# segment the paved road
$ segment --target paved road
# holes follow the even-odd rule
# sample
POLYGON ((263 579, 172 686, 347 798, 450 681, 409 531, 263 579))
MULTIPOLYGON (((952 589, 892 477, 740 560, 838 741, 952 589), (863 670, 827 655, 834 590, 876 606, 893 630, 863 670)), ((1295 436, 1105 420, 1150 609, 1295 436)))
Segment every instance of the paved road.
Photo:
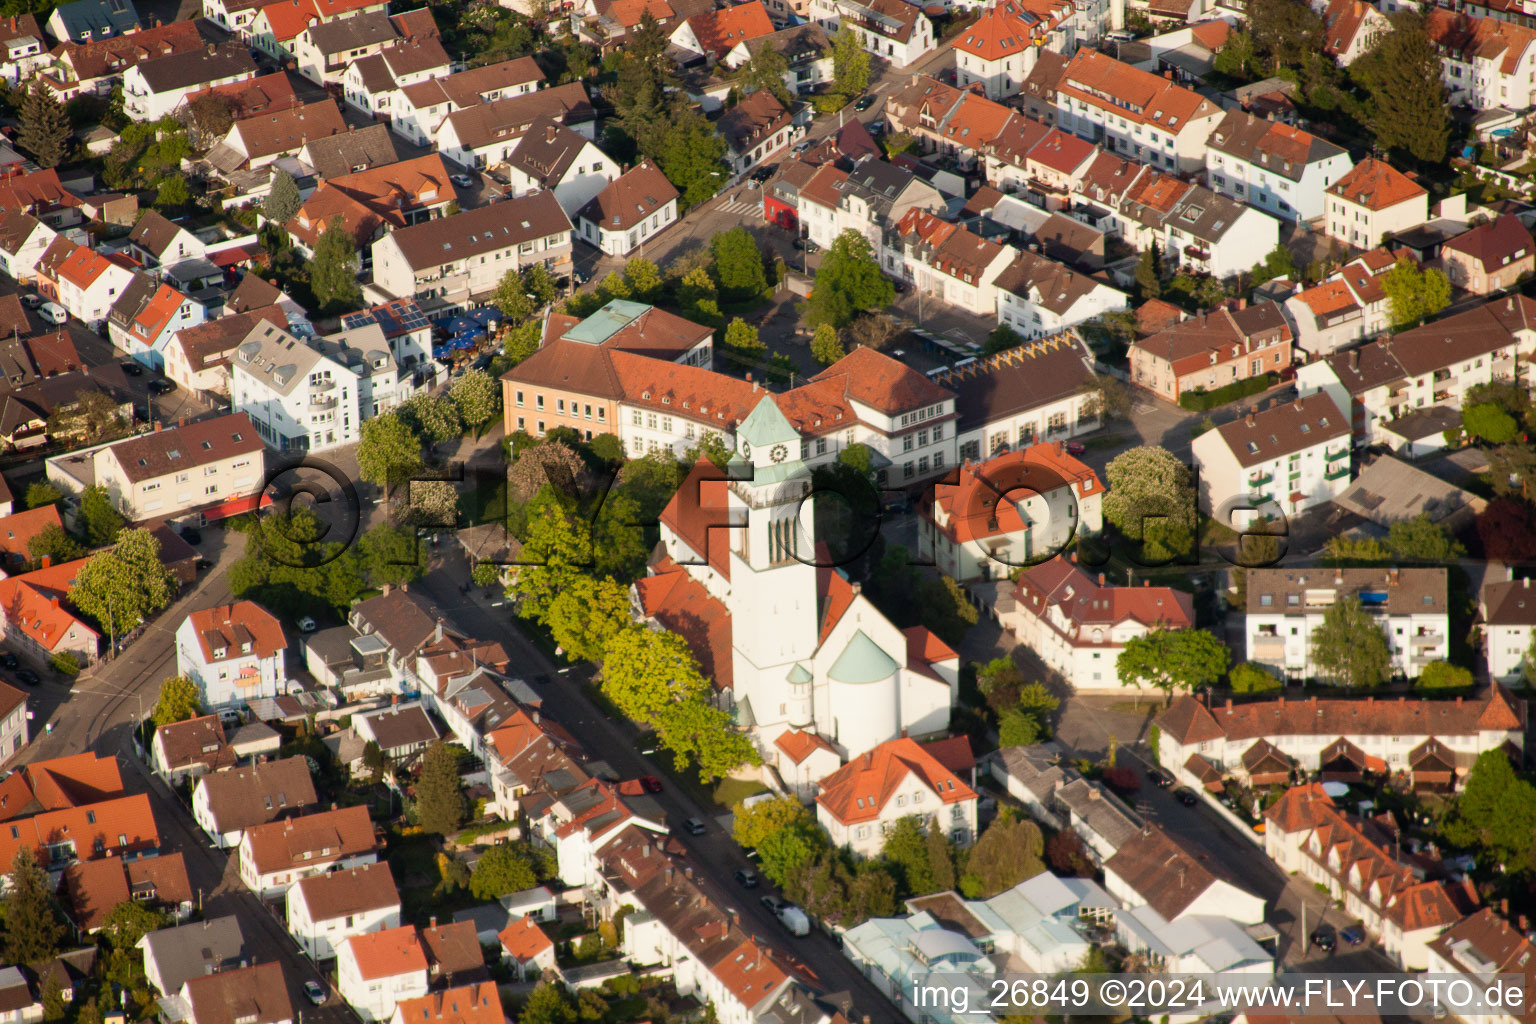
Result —
MULTIPOLYGON (((736 868, 752 866, 727 832, 687 794, 671 785, 655 798, 673 824, 694 816, 708 823, 704 836, 678 835, 688 850, 695 869, 707 882, 720 906, 737 910, 741 928, 798 957, 828 992, 850 992, 856 1009, 850 1020, 867 1013, 874 1024, 891 1024, 902 1019, 882 993, 851 965, 832 939, 818 932, 799 938, 791 937, 758 901, 767 889, 744 891, 731 878, 736 868)), ((444 547, 441 562, 418 584, 453 621, 474 636, 501 641, 522 671, 532 674, 555 673, 556 667, 511 624, 508 607, 492 608, 477 587, 468 596, 458 589, 468 573, 460 552, 444 547)), ((597 751, 624 778, 656 773, 655 767, 635 750, 636 728, 610 720, 588 698, 579 684, 590 675, 588 666, 578 666, 565 675, 552 675, 555 681, 541 691, 544 712, 569 729, 590 750, 597 751)))

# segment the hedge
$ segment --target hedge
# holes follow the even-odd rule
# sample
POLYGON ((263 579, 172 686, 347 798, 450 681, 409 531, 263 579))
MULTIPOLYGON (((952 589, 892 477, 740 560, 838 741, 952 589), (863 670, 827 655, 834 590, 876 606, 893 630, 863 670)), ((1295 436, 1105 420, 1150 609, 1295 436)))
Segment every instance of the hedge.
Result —
POLYGON ((1278 376, 1272 372, 1257 377, 1237 381, 1212 391, 1208 391, 1198 387, 1192 391, 1181 394, 1179 398, 1179 405, 1189 411, 1206 411, 1269 389, 1278 383, 1278 376))

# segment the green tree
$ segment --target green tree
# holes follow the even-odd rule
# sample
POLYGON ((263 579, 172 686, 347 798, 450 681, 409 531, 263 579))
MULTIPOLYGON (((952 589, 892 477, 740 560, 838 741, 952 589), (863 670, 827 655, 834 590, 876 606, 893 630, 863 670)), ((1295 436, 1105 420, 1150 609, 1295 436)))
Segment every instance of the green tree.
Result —
POLYGON ((1155 244, 1140 254, 1135 271, 1135 278, 1143 300, 1157 299, 1161 294, 1161 270, 1158 250, 1155 244))
POLYGON ((908 815, 897 820, 886 835, 880 853, 897 878, 899 890, 913 896, 925 895, 935 891, 935 880, 929 860, 924 826, 916 816, 908 815))
POLYGON ((57 504, 63 499, 64 495, 57 487, 46 481, 35 481, 29 485, 25 493, 24 501, 28 509, 35 509, 46 505, 57 504))
POLYGON ((466 804, 456 748, 439 740, 430 746, 423 757, 422 765, 415 789, 415 797, 418 822, 424 831, 444 835, 454 832, 463 824, 466 814, 466 804))
POLYGON ((457 408, 461 419, 466 426, 478 432, 499 417, 501 410, 501 384, 482 369, 471 369, 460 376, 450 387, 448 395, 457 408))
POLYGON ((807 816, 793 825, 780 829, 764 837, 756 848, 764 875, 779 888, 786 888, 830 845, 825 833, 807 816))
POLYGON ((756 327, 737 317, 732 320, 724 333, 723 344, 727 352, 735 356, 738 361, 748 364, 755 364, 767 351, 767 346, 759 337, 759 333, 756 327))
POLYGON ((730 714, 698 697, 667 704, 658 709, 654 721, 660 743, 673 754, 676 768, 680 771, 688 762, 697 767, 701 780, 707 782, 724 777, 746 764, 760 764, 760 759, 755 746, 748 736, 734 728, 730 714))
POLYGON ((1025 339, 1008 325, 1000 323, 988 334, 983 346, 983 354, 990 355, 1017 347, 1024 343, 1025 339))
POLYGON ((1415 684, 1422 689, 1470 689, 1474 681, 1472 671, 1443 661, 1435 661, 1425 666, 1415 684))
POLYGON ((528 505, 528 530, 521 557, 524 564, 520 566, 517 585, 520 614, 543 622, 561 591, 573 585, 575 580, 592 561, 592 545, 589 522, 572 504, 543 487, 528 505))
POLYGON ((186 675, 166 678, 161 685, 156 703, 151 711, 151 720, 156 728, 197 717, 202 714, 201 694, 196 684, 186 675))
POLYGON ((807 322, 814 328, 827 323, 838 330, 851 324, 860 312, 888 307, 894 299, 894 285, 881 271, 867 239, 850 228, 841 233, 825 253, 807 303, 807 322))
POLYGON ((1411 10, 1401 10, 1390 16, 1391 29, 1350 73, 1364 82, 1370 96, 1371 119, 1378 148, 1404 153, 1425 164, 1439 164, 1445 157, 1450 136, 1450 122, 1442 76, 1442 59, 1425 30, 1423 16, 1411 10))
POLYGON ((398 486, 419 475, 423 468, 422 443, 395 410, 391 410, 365 420, 361 425, 361 437, 357 450, 358 471, 364 480, 392 488, 398 486))
POLYGON ((285 225, 297 214, 302 202, 300 190, 293 177, 286 170, 278 169, 272 178, 270 191, 263 201, 263 212, 267 219, 281 225, 285 225))
POLYGON ((47 875, 36 861, 33 848, 24 842, 14 857, 5 895, 2 902, 4 925, 4 952, 9 964, 29 964, 48 960, 57 954, 64 932, 55 907, 47 875))
POLYGON ((174 579, 161 561, 159 540, 145 528, 120 531, 114 548, 92 555, 81 567, 68 593, 71 604, 106 629, 112 640, 135 628, 150 615, 168 605, 177 588, 174 579))
POLYGON ((947 838, 939 828, 929 827, 925 837, 926 852, 934 890, 938 892, 952 891, 957 887, 956 855, 955 845, 947 838))
POLYGON ((1032 745, 1044 739, 1042 724, 1039 718, 1026 712, 1019 707, 1005 709, 998 717, 999 746, 1004 747, 1032 745))
POLYGON ((1444 830, 1447 839, 1457 845, 1474 845, 1488 852, 1499 864, 1497 871, 1513 875, 1532 866, 1533 845, 1536 841, 1536 786, 1518 776, 1503 749, 1497 748, 1480 753, 1444 830))
POLYGON ((834 79, 837 92, 849 98, 861 95, 868 86, 871 66, 870 55, 865 49, 858 33, 849 26, 844 26, 833 38, 833 59, 834 79))
POLYGON ((426 445, 435 445, 458 439, 464 432, 457 405, 446 395, 433 395, 423 392, 413 396, 399 407, 400 417, 426 445))
POLYGON ((1431 562, 1447 562, 1464 557, 1466 553, 1465 547, 1454 539, 1444 525, 1433 521, 1428 515, 1422 513, 1413 519, 1396 521, 1390 525, 1386 544, 1394 558, 1400 561, 1431 562))
POLYGON ((872 479, 874 472, 874 452, 868 445, 857 442, 843 446, 838 455, 837 461, 839 465, 846 467, 865 479, 872 479))
POLYGON ((1433 267, 1421 268, 1405 255, 1399 258, 1391 270, 1381 278, 1383 290, 1388 297, 1390 318, 1395 329, 1401 329, 1419 324, 1448 306, 1450 299, 1450 285, 1444 274, 1433 267))
POLYGON ((822 366, 829 366, 843 358, 846 353, 836 328, 829 323, 824 323, 815 328, 810 341, 810 350, 813 359, 822 366))
POLYGON ((21 128, 17 138, 18 144, 33 156, 39 166, 45 169, 58 166, 66 157, 71 130, 65 109, 48 92, 41 83, 36 83, 26 94, 20 113, 21 128))
POLYGON ((732 837, 738 845, 750 849, 758 848, 767 838, 780 830, 816 826, 805 809, 794 797, 782 797, 760 801, 748 809, 739 804, 733 808, 732 837))
POLYGON ((785 83, 785 76, 790 71, 785 55, 768 44, 759 49, 734 71, 732 77, 743 85, 748 93, 760 90, 767 90, 787 108, 794 99, 785 83))
POLYGON ((362 764, 368 772, 368 779, 370 783, 376 785, 381 781, 388 766, 388 761, 377 741, 370 740, 365 743, 362 758, 362 764))
POLYGON ((58 525, 51 522, 28 541, 28 551, 32 565, 41 565, 44 558, 48 558, 51 564, 59 564, 80 558, 85 555, 85 549, 58 525))
POLYGON ((82 492, 76 516, 76 528, 90 548, 100 547, 112 543, 124 525, 125 519, 113 503, 106 489, 100 485, 92 485, 82 492))
POLYGON ((144 935, 166 926, 167 922, 166 915, 141 903, 129 900, 114 907, 103 920, 101 931, 116 950, 131 950, 144 935))
POLYGON ((413 527, 380 522, 364 531, 359 537, 351 553, 355 554, 355 562, 348 566, 362 576, 371 587, 380 588, 386 585, 398 586, 412 583, 426 574, 422 553, 423 544, 413 527))
POLYGON ((1391 673, 1391 656, 1386 635, 1353 594, 1335 602, 1324 611, 1322 621, 1311 636, 1312 662, 1319 677, 1335 684, 1357 688, 1378 686, 1387 681, 1391 673))
POLYGON ((577 1017, 576 1009, 561 983, 540 982, 531 993, 517 1018, 520 1024, 575 1024, 577 1017))
POLYGON ((700 671, 696 660, 686 641, 675 633, 635 625, 626 628, 609 639, 603 667, 602 691, 621 713, 645 726, 656 723, 661 712, 669 705, 702 700, 709 692, 709 684, 700 671))
POLYGON ((1155 629, 1150 632, 1130 639, 1117 657, 1116 668, 1122 684, 1129 686, 1151 686, 1164 691, 1169 702, 1176 691, 1188 691, 1213 684, 1228 668, 1231 653, 1214 635, 1202 629, 1173 630, 1155 629))
POLYGON ((1234 693, 1260 693, 1281 688, 1282 684, 1281 680, 1262 666, 1252 662, 1244 662, 1232 668, 1229 674, 1229 684, 1234 693))
POLYGON ((1330 537, 1325 545, 1325 557, 1328 561, 1341 564, 1358 563, 1372 563, 1388 561, 1391 556, 1386 547, 1377 538, 1367 537, 1357 538, 1344 535, 1335 535, 1330 537))
POLYGON ((57 1024, 63 1020, 67 1011, 67 1004, 64 998, 62 987, 55 972, 50 971, 44 983, 41 995, 41 1000, 43 1008, 43 1020, 48 1024, 57 1024))
POLYGON ((725 162, 726 144, 702 116, 689 110, 665 133, 655 155, 656 163, 666 177, 681 194, 679 204, 681 213, 706 201, 716 194, 729 176, 729 168, 725 162))
POLYGON ((1214 60, 1214 70, 1231 78, 1246 79, 1254 77, 1253 67, 1255 59, 1252 35, 1245 30, 1233 30, 1228 36, 1214 60))
POLYGON ((660 297, 664 286, 664 279, 658 267, 653 261, 640 257, 630 258, 626 265, 623 278, 633 297, 637 301, 652 303, 660 297))
POLYGON ((714 271, 723 299, 733 302, 759 298, 769 289, 762 254, 757 242, 745 227, 738 227, 716 234, 711 239, 710 250, 713 257, 714 271))
POLYGON ((1003 655, 985 663, 974 664, 977 685, 987 704, 996 711, 1000 712, 1018 706, 1020 691, 1024 684, 1024 676, 1016 661, 1011 656, 1003 655))
POLYGON ((1163 447, 1141 446, 1122 453, 1109 463, 1106 470, 1110 489, 1102 501, 1104 516, 1128 537, 1140 540, 1169 538, 1164 545, 1177 552, 1180 542, 1187 548, 1196 526, 1196 497, 1189 469, 1163 447))
POLYGON ((1517 419, 1495 402, 1485 402, 1464 407, 1462 414, 1462 425, 1467 434, 1490 444, 1504 444, 1514 440, 1519 430, 1517 419))
POLYGON ((979 880, 981 897, 990 897, 1007 890, 1046 869, 1042 859, 1044 848, 1043 835, 1033 822, 1004 813, 999 815, 978 838, 967 859, 966 874, 979 880))
POLYGON ((556 643, 573 659, 585 661, 602 659, 611 638, 629 624, 629 589, 609 578, 580 574, 572 577, 552 599, 543 619, 556 643))
POLYGON ((482 854, 471 873, 469 887, 471 893, 477 900, 490 901, 502 896, 532 888, 539 882, 532 864, 518 850, 514 844, 504 844, 493 847, 482 854))
POLYGON ((1250 11, 1248 28, 1255 53, 1263 60, 1269 73, 1285 68, 1298 69, 1309 54, 1322 49, 1324 22, 1303 0, 1269 0, 1250 11))
POLYGON ((356 240, 347 230, 341 217, 334 216, 316 242, 313 257, 308 265, 308 274, 311 290, 322 307, 329 310, 354 308, 362 303, 362 293, 357 281, 358 261, 356 240))

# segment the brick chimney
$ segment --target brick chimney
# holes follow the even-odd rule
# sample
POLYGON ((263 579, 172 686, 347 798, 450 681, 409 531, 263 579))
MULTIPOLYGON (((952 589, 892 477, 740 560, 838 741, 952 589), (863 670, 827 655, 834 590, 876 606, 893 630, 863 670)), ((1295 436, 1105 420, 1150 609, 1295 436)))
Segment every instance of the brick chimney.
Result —
POLYGON ((41 568, 49 568, 53 560, 51 555, 43 555, 41 562, 41 568))
POLYGON ((1352 349, 1349 354, 1349 366, 1351 370, 1358 370, 1359 366, 1359 349, 1352 349))

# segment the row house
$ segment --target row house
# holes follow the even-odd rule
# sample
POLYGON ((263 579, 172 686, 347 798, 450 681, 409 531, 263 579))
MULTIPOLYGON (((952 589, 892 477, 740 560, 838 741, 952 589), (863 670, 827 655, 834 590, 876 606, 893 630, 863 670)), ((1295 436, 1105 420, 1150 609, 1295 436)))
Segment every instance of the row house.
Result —
MULTIPOLYGON (((579 762, 580 748, 562 731, 558 733, 544 722, 539 712, 518 708, 484 737, 493 797, 491 808, 505 820, 513 820, 521 814, 520 806, 526 797, 538 790, 555 799, 588 783, 591 779, 579 762)), ((586 884, 577 878, 581 873, 574 864, 561 864, 560 876, 570 884, 586 884), (574 874, 566 875, 567 866, 573 869, 574 874)), ((552 837, 534 827, 530 836, 555 850, 558 846, 552 837)))
POLYGON ((903 818, 916 817, 925 829, 935 830, 960 847, 970 846, 977 836, 977 793, 927 749, 912 739, 902 736, 864 752, 821 780, 816 798, 816 817, 836 847, 850 849, 855 855, 868 858, 877 857, 890 830, 903 818))
POLYGON ((890 275, 910 283, 920 292, 977 315, 995 315, 998 304, 996 281, 1012 260, 1016 250, 975 234, 965 228, 941 221, 927 210, 915 209, 909 211, 895 227, 884 247, 883 264, 890 275))
POLYGON ((126 35, 108 37, 80 43, 66 42, 56 47, 46 65, 40 69, 38 80, 59 100, 66 101, 80 95, 109 96, 114 87, 121 84, 128 68, 138 63, 185 52, 203 50, 212 40, 205 37, 197 21, 192 19, 152 27, 126 35))
POLYGON ((74 925, 85 935, 97 933, 107 926, 111 912, 128 902, 161 913, 172 923, 180 923, 192 915, 194 892, 188 878, 183 853, 175 852, 126 862, 111 858, 75 863, 66 868, 61 879, 60 893, 69 909, 74 925))
POLYGON ((1101 143, 1109 150, 1169 172, 1192 173, 1204 168, 1207 139, 1222 115, 1217 106, 1199 94, 1162 77, 1138 69, 1090 49, 1081 49, 1069 60, 1056 89, 1056 124, 1092 142, 1101 143))
POLYGON ((920 509, 918 551, 946 574, 962 582, 998 577, 1038 561, 1047 554, 1064 551, 1075 537, 1097 535, 1102 529, 1102 484, 1092 470, 1055 444, 1037 444, 995 456, 981 463, 962 463, 958 476, 934 486, 920 509))
POLYGON ((135 272, 121 294, 113 304, 107 318, 108 336, 117 349, 128 354, 137 361, 158 370, 164 363, 164 350, 178 331, 204 323, 206 316, 204 307, 170 285, 159 281, 149 273, 135 272))
POLYGON ((1536 673, 1536 657, 1532 657, 1533 638, 1536 634, 1536 596, 1532 593, 1530 577, 1514 579, 1513 570, 1507 569, 1505 580, 1485 580, 1479 598, 1479 614, 1484 640, 1484 649, 1489 677, 1507 684, 1522 684, 1529 673, 1536 673))
POLYGON ((256 78, 258 68, 245 46, 237 43, 219 43, 204 48, 155 58, 131 65, 123 74, 124 111, 133 121, 154 122, 174 112, 191 93, 207 88, 256 78))
POLYGON ((192 792, 191 807, 194 819, 219 850, 238 847, 246 830, 315 809, 318 802, 305 757, 298 756, 206 773, 197 782, 192 792))
POLYGON ((1391 670, 1400 677, 1416 679, 1426 665, 1448 658, 1448 622, 1445 568, 1337 568, 1309 570, 1249 569, 1246 615, 1247 650, 1250 659, 1286 679, 1305 680, 1320 677, 1313 660, 1312 637, 1330 606, 1349 597, 1356 599, 1382 631, 1391 655, 1391 670))
POLYGON ((610 182, 579 210, 576 216, 576 230, 580 238, 609 256, 627 256, 677 220, 680 194, 656 165, 647 160, 643 160, 610 182))
POLYGON ((1283 870, 1303 877, 1340 902, 1346 914, 1361 921, 1366 931, 1377 938, 1386 954, 1406 970, 1422 970, 1429 965, 1429 944, 1463 916, 1453 889, 1446 881, 1426 881, 1414 867, 1398 860, 1390 850, 1397 848, 1396 834, 1375 821, 1356 819, 1336 806, 1319 783, 1290 789, 1265 812, 1264 852, 1283 870))
POLYGON ((307 956, 316 961, 337 957, 338 949, 355 937, 374 934, 399 927, 401 906, 400 896, 388 862, 371 862, 341 869, 306 875, 287 888, 285 902, 286 929, 307 956))
POLYGON ((868 240, 872 252, 879 258, 885 247, 888 233, 914 209, 935 213, 943 209, 944 197, 930 184, 908 171, 870 155, 860 160, 849 169, 840 168, 834 163, 823 164, 799 190, 797 207, 798 219, 804 226, 806 237, 822 248, 829 248, 844 231, 853 230, 868 240))
POLYGON ((384 47, 377 53, 349 62, 342 76, 343 97, 345 101, 369 117, 386 122, 392 119, 397 102, 405 88, 448 76, 452 69, 452 60, 436 36, 424 38, 402 38, 384 47))
POLYGON ((1425 13, 1424 28, 1441 59, 1441 75, 1451 104, 1478 109, 1504 108, 1518 112, 1529 111, 1536 102, 1536 29, 1507 22, 1436 7, 1425 13))
POLYGON ((1357 249, 1371 249, 1383 244, 1386 237, 1421 226, 1428 218, 1428 192, 1424 187, 1382 160, 1368 156, 1326 189, 1325 233, 1335 241, 1357 249))
POLYGON ((474 168, 495 168, 507 163, 520 140, 539 118, 548 118, 569 128, 588 140, 594 139, 596 114, 583 83, 574 83, 517 95, 511 95, 448 112, 436 131, 436 148, 445 156, 459 164, 474 168))
POLYGON ((571 259, 573 236, 572 223, 553 193, 540 192, 391 232, 373 243, 373 271, 376 285, 391 297, 414 299, 429 310, 467 306, 473 300, 491 295, 507 273, 540 263, 558 275, 571 259))
POLYGON ((1211 189, 1287 221, 1311 221, 1323 217, 1325 210, 1325 191, 1354 166, 1344 149, 1282 122, 1265 120, 1241 110, 1230 110, 1214 128, 1209 139, 1205 163, 1205 182, 1211 189))
POLYGON ((1065 679, 1076 692, 1124 691, 1116 666, 1117 657, 1131 640, 1156 630, 1182 630, 1195 628, 1194 609, 1190 595, 1168 587, 1111 585, 1102 573, 1095 578, 1071 560, 1059 554, 1049 560, 1028 566, 1020 571, 1010 599, 998 602, 998 622, 1065 679))
POLYGON ((300 75, 317 85, 328 87, 341 86, 343 77, 350 63, 379 53, 400 38, 394 20, 384 12, 369 12, 342 19, 312 22, 303 28, 293 40, 291 54, 300 75))
POLYGON ((1277 303, 1267 302, 1250 306, 1222 307, 1180 322, 1129 346, 1130 381, 1169 402, 1177 402, 1180 396, 1191 391, 1212 391, 1232 383, 1286 370, 1292 363, 1290 328, 1277 303))
POLYGON ((402 86, 390 114, 390 129, 418 146, 435 144, 438 132, 449 114, 459 110, 537 91, 544 81, 544 75, 532 57, 526 56, 402 86))
POLYGON ((1315 286, 1301 290, 1285 300, 1284 309, 1295 333, 1295 347, 1304 361, 1314 360, 1357 342, 1379 335, 1390 327, 1390 310, 1382 280, 1399 261, 1407 260, 1416 270, 1419 264, 1406 250, 1395 255, 1382 247, 1365 252, 1346 263, 1315 286))
POLYGON ((594 871, 603 851, 613 840, 635 830, 659 840, 666 835, 665 822, 660 815, 639 813, 610 785, 599 780, 586 780, 581 785, 562 790, 566 780, 558 775, 553 779, 538 779, 538 793, 525 802, 542 809, 530 824, 533 838, 555 850, 561 879, 586 880, 578 884, 593 884, 601 879, 594 871))
POLYGON ((13 860, 22 848, 30 849, 39 865, 54 878, 72 864, 109 858, 127 862, 158 855, 162 841, 148 795, 137 794, 101 800, 77 806, 60 807, 8 821, 0 831, 0 852, 13 860))
POLYGON ((1521 379, 1524 358, 1536 351, 1536 303, 1524 296, 1509 296, 1402 333, 1330 354, 1297 370, 1298 392, 1327 391, 1339 408, 1351 412, 1357 442, 1366 445, 1381 443, 1393 420, 1424 409, 1459 409, 1467 389, 1499 380, 1521 379))
MULTIPOLYGON (((377 862, 380 845, 366 806, 355 806, 276 821, 246 829, 238 848, 238 872, 241 883, 263 899, 284 895, 296 883, 311 876, 326 875, 377 862)), ((391 884, 387 891, 396 892, 391 884)))
POLYGON ((956 84, 962 90, 979 83, 988 99, 999 100, 1018 94, 1024 80, 1034 69, 1038 54, 1047 48, 1058 53, 1071 53, 1076 47, 1073 3, 1068 0, 1000 0, 989 7, 954 40, 956 84))
POLYGON ((835 0, 838 30, 852 31, 865 50, 897 67, 907 67, 932 50, 935 44, 935 36, 932 23, 921 8, 900 0, 835 0))
POLYGON ((1130 302, 1126 293, 1032 251, 1018 251, 1013 260, 996 279, 997 321, 1029 340, 1052 335, 1096 318, 1107 312, 1126 310, 1130 302))
POLYGON ((319 101, 236 121, 220 144, 238 158, 237 166, 255 170, 269 165, 281 158, 295 156, 312 140, 345 133, 347 126, 335 101, 328 97, 319 101))
POLYGON ((1232 523, 1231 513, 1241 509, 1257 508, 1264 515, 1277 508, 1282 516, 1294 516, 1330 501, 1350 486, 1351 433, 1350 418, 1322 391, 1242 416, 1196 437, 1191 450, 1199 473, 1201 508, 1221 522, 1232 523))
POLYGON ((388 4, 380 0, 296 0, 242 0, 203 0, 203 16, 248 44, 261 48, 261 34, 257 28, 257 20, 262 12, 269 9, 300 8, 306 15, 318 20, 343 18, 386 10, 388 4))
MULTIPOLYGON (((1523 975, 1525 982, 1525 1005, 1529 1007, 1532 990, 1531 980, 1536 953, 1536 944, 1519 929, 1499 916, 1492 907, 1485 907, 1448 928, 1428 944, 1427 970, 1433 974, 1459 976, 1471 986, 1474 993, 1483 993, 1491 997, 1491 978, 1501 974, 1523 975)), ((1511 1006, 1503 1010, 1467 1016, 1468 1024, 1518 1024, 1521 1014, 1511 1006)))
POLYGON ((176 630, 177 673, 188 678, 197 686, 202 706, 213 709, 240 708, 255 700, 286 695, 288 684, 285 668, 285 640, 281 624, 271 613, 254 602, 246 600, 191 612, 176 630))
POLYGON ((715 130, 725 142, 727 149, 726 160, 736 177, 744 175, 787 147, 798 134, 803 133, 802 121, 808 119, 809 111, 801 104, 796 111, 786 107, 768 89, 758 89, 725 111, 715 123, 715 130))
MULTIPOLYGON (((1061 198, 1044 189, 1034 189, 1031 182, 1032 174, 1029 162, 1029 153, 1053 131, 1049 125, 1025 114, 1016 112, 1006 121, 1001 129, 980 148, 981 164, 986 182, 999 191, 1010 194, 1027 194, 1030 202, 1047 209, 1060 208, 1063 204, 1061 198)), ((1089 161, 1088 169, 1096 162, 1100 151, 1094 147, 1095 158, 1089 161)))
POLYGON ((934 382, 955 396, 953 407, 959 416, 954 427, 958 459, 975 461, 1042 440, 1065 440, 1098 428, 1102 421, 1092 356, 1081 338, 1071 329, 935 375, 934 382))

